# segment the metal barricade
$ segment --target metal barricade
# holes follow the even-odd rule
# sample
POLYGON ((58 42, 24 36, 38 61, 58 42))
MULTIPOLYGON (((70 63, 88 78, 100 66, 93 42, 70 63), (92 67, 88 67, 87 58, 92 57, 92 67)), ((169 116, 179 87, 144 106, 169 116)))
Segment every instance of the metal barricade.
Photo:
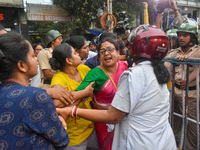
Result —
POLYGON ((178 59, 175 56, 169 57, 164 58, 163 61, 168 62, 170 62, 173 66, 172 77, 172 86, 170 102, 170 111, 169 120, 172 127, 173 129, 174 127, 174 116, 176 116, 182 118, 181 137, 178 147, 179 147, 179 150, 183 150, 182 149, 186 150, 186 145, 187 127, 188 121, 190 121, 196 124, 197 133, 197 150, 200 150, 200 129, 199 131, 200 124, 200 120, 199 115, 200 117, 199 110, 199 92, 196 92, 196 120, 193 119, 188 117, 188 103, 189 83, 189 68, 192 64, 196 69, 196 91, 199 91, 199 79, 200 73, 199 75, 200 58, 191 58, 185 59, 182 61, 178 59), (174 112, 174 108, 175 82, 175 65, 177 64, 181 65, 182 79, 186 79, 186 90, 182 90, 182 114, 179 114, 174 112), (186 64, 186 69, 185 71, 184 67, 186 64), (184 76, 185 74, 186 71, 186 77, 184 76))

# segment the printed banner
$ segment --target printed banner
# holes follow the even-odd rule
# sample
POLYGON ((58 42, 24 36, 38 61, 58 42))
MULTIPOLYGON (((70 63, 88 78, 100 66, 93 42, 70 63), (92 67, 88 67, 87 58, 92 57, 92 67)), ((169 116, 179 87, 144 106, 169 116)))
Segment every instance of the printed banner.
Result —
POLYGON ((49 5, 33 4, 28 4, 28 3, 26 4, 27 10, 27 16, 28 20, 33 21, 73 21, 73 17, 72 16, 68 16, 68 14, 64 9, 56 7, 57 6, 49 5))

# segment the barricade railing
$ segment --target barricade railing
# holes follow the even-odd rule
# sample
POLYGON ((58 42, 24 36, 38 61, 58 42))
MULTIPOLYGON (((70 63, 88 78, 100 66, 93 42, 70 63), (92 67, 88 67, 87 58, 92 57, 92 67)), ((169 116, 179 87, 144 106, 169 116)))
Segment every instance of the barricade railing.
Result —
POLYGON ((166 57, 162 60, 166 62, 170 62, 173 66, 171 78, 172 85, 171 89, 170 102, 170 111, 169 120, 172 127, 173 129, 174 125, 174 116, 176 116, 182 118, 182 127, 180 127, 181 129, 181 139, 180 139, 178 147, 179 147, 179 150, 186 150, 186 145, 187 127, 188 121, 190 121, 196 124, 197 130, 197 150, 200 150, 200 126, 200 120, 199 115, 200 117, 199 111, 199 74, 200 58, 189 58, 182 60, 180 60, 174 56, 170 57, 166 57), (177 114, 179 113, 174 112, 174 108, 175 82, 175 65, 178 65, 176 64, 181 65, 181 69, 182 79, 186 79, 186 90, 182 90, 182 114, 177 114), (197 90, 196 95, 196 120, 193 119, 188 117, 188 103, 189 83, 189 67, 191 67, 191 65, 196 68, 196 92, 197 90), (184 65, 185 67, 186 65, 186 71, 185 69, 184 65), (186 78, 185 75, 185 71, 186 73, 186 78))

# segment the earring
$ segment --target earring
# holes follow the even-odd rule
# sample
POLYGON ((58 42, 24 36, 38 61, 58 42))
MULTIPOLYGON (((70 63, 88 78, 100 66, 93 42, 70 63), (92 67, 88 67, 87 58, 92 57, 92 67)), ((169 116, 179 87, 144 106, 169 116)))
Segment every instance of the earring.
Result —
POLYGON ((21 69, 25 72, 26 72, 26 69, 25 68, 21 69))

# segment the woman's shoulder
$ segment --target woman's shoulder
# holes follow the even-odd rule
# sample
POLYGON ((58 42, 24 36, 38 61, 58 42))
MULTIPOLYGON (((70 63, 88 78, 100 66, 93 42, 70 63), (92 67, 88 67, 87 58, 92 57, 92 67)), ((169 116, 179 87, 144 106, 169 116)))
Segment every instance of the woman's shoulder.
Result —
POLYGON ((123 61, 118 60, 118 70, 125 71, 127 68, 128 70, 128 63, 123 61))
POLYGON ((27 87, 27 92, 30 102, 31 100, 34 104, 39 103, 44 103, 42 104, 47 103, 48 103, 52 101, 51 97, 49 96, 46 90, 40 88, 34 87, 27 87))
POLYGON ((20 83, 10 82, 6 82, 8 83, 4 83, 0 84, 1 91, 2 90, 6 92, 7 90, 8 92, 11 91, 17 91, 17 93, 15 92, 17 95, 22 95, 26 92, 31 92, 32 90, 32 93, 35 93, 35 91, 43 91, 43 92, 47 91, 41 88, 29 86, 25 86, 18 84, 20 83))
POLYGON ((89 67, 83 64, 82 64, 78 66, 77 69, 78 69, 91 70, 89 67))
POLYGON ((79 65, 77 68, 78 72, 83 75, 84 75, 84 76, 88 74, 88 73, 91 69, 89 67, 85 65, 79 65))
POLYGON ((150 61, 143 61, 145 62, 141 62, 136 65, 127 69, 131 71, 129 72, 132 74, 134 74, 134 76, 140 76, 140 77, 144 75, 144 73, 148 75, 148 72, 150 76, 151 73, 153 68, 150 61))
POLYGON ((126 67, 128 67, 128 65, 127 61, 124 61, 118 60, 118 62, 121 66, 126 67))
POLYGON ((65 72, 60 71, 56 72, 53 76, 54 78, 59 76, 63 76, 67 74, 63 73, 65 72))
POLYGON ((94 79, 99 79, 103 77, 104 77, 104 74, 106 76, 102 69, 98 67, 96 67, 92 69, 87 73, 87 76, 86 74, 87 79, 90 78, 96 80, 94 79))
POLYGON ((22 101, 20 100, 24 101, 22 100, 29 101, 33 101, 39 97, 47 97, 49 96, 46 91, 46 90, 40 88, 28 86, 23 86, 17 83, 7 83, 5 84, 1 84, 1 91, 4 91, 2 92, 7 93, 6 95, 8 96, 5 96, 9 99, 15 98, 16 101, 22 101))
POLYGON ((46 48, 44 49, 43 49, 39 52, 37 56, 38 58, 51 54, 51 50, 52 51, 50 48, 46 48))
POLYGON ((98 66, 96 67, 92 69, 91 69, 89 73, 95 74, 99 75, 98 74, 104 71, 99 67, 98 66))
POLYGON ((88 73, 92 73, 93 75, 93 73, 98 74, 101 69, 98 67, 94 67, 96 68, 90 69, 88 66, 84 65, 79 65, 78 67, 80 71, 80 69, 84 69, 88 70, 88 73))
POLYGON ((46 90, 43 89, 38 87, 33 87, 29 86, 28 88, 27 86, 27 92, 31 92, 33 96, 38 94, 39 93, 43 93, 45 96, 47 94, 46 90))

